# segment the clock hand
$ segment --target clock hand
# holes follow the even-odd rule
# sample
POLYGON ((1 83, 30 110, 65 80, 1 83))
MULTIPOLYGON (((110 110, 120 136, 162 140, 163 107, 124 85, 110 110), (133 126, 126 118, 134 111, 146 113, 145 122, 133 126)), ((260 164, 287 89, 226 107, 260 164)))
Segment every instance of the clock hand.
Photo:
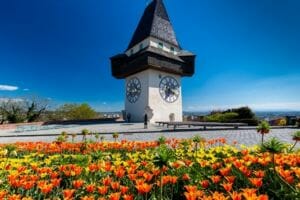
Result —
POLYGON ((174 89, 171 89, 173 94, 176 95, 178 95, 179 94, 178 90, 174 89))

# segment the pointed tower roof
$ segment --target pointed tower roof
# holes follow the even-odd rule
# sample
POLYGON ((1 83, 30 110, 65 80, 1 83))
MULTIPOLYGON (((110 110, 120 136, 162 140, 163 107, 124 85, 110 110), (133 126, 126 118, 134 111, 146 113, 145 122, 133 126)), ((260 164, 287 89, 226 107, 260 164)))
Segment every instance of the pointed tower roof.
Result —
POLYGON ((176 38, 175 33, 164 5, 163 0, 153 0, 147 7, 145 10, 143 15, 135 31, 127 50, 131 48, 145 39, 152 36, 153 37, 169 43, 174 46, 180 48, 180 46, 176 38))

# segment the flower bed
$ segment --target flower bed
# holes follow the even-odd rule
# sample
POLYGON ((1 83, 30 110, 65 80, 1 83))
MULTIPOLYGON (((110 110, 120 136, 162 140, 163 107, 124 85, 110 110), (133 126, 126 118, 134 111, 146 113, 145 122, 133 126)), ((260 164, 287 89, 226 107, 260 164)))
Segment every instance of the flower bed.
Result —
POLYGON ((234 144, 228 145, 224 139, 205 141, 198 138, 189 140, 162 140, 150 142, 101 142, 95 143, 91 142, 73 143, 62 142, 44 143, 17 143, 13 145, 1 145, 0 150, 0 199, 106 199, 115 200, 122 199, 126 200, 161 199, 186 199, 190 200, 199 199, 216 199, 251 200, 258 199, 262 200, 269 199, 295 199, 299 198, 300 178, 300 152, 278 153, 261 152, 256 148, 240 148, 234 144))

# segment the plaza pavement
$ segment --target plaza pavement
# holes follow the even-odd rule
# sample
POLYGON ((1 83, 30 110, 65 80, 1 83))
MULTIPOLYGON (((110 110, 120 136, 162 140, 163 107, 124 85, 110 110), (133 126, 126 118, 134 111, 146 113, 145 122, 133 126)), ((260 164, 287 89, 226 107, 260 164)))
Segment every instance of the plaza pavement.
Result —
MULTIPOLYGON (((199 128, 180 128, 175 131, 171 128, 162 127, 151 125, 148 129, 144 129, 143 124, 141 123, 128 124, 124 123, 116 123, 112 124, 82 125, 51 130, 33 131, 25 132, 21 133, 17 133, 12 130, 0 131, 0 143, 29 142, 38 142, 36 141, 50 142, 54 141, 63 130, 70 134, 75 133, 80 135, 75 137, 75 141, 81 141, 82 137, 80 133, 82 129, 87 129, 91 131, 100 133, 99 136, 104 136, 106 140, 111 141, 113 140, 112 135, 113 132, 120 132, 119 140, 142 141, 146 141, 157 140, 160 136, 164 136, 167 138, 190 138, 196 135, 199 135, 207 139, 223 138, 227 139, 228 143, 239 142, 237 143, 249 146, 261 143, 261 136, 256 131, 255 127, 244 127, 237 130, 225 128, 213 128, 205 130, 199 128)), ((293 143, 292 134, 300 130, 299 128, 283 128, 279 129, 272 129, 270 133, 264 138, 267 140, 272 137, 275 137, 286 143, 293 143)), ((88 138, 96 140, 94 136, 88 136, 88 138)))

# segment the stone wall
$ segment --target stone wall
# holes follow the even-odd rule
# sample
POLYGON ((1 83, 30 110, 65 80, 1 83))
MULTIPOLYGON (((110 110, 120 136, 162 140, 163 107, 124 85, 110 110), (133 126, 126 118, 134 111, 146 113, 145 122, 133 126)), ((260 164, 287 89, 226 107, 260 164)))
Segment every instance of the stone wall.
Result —
POLYGON ((24 123, 10 124, 6 124, 0 125, 0 130, 5 130, 16 129, 18 125, 19 126, 23 126, 32 125, 40 126, 44 124, 44 122, 36 122, 34 123, 24 123))

